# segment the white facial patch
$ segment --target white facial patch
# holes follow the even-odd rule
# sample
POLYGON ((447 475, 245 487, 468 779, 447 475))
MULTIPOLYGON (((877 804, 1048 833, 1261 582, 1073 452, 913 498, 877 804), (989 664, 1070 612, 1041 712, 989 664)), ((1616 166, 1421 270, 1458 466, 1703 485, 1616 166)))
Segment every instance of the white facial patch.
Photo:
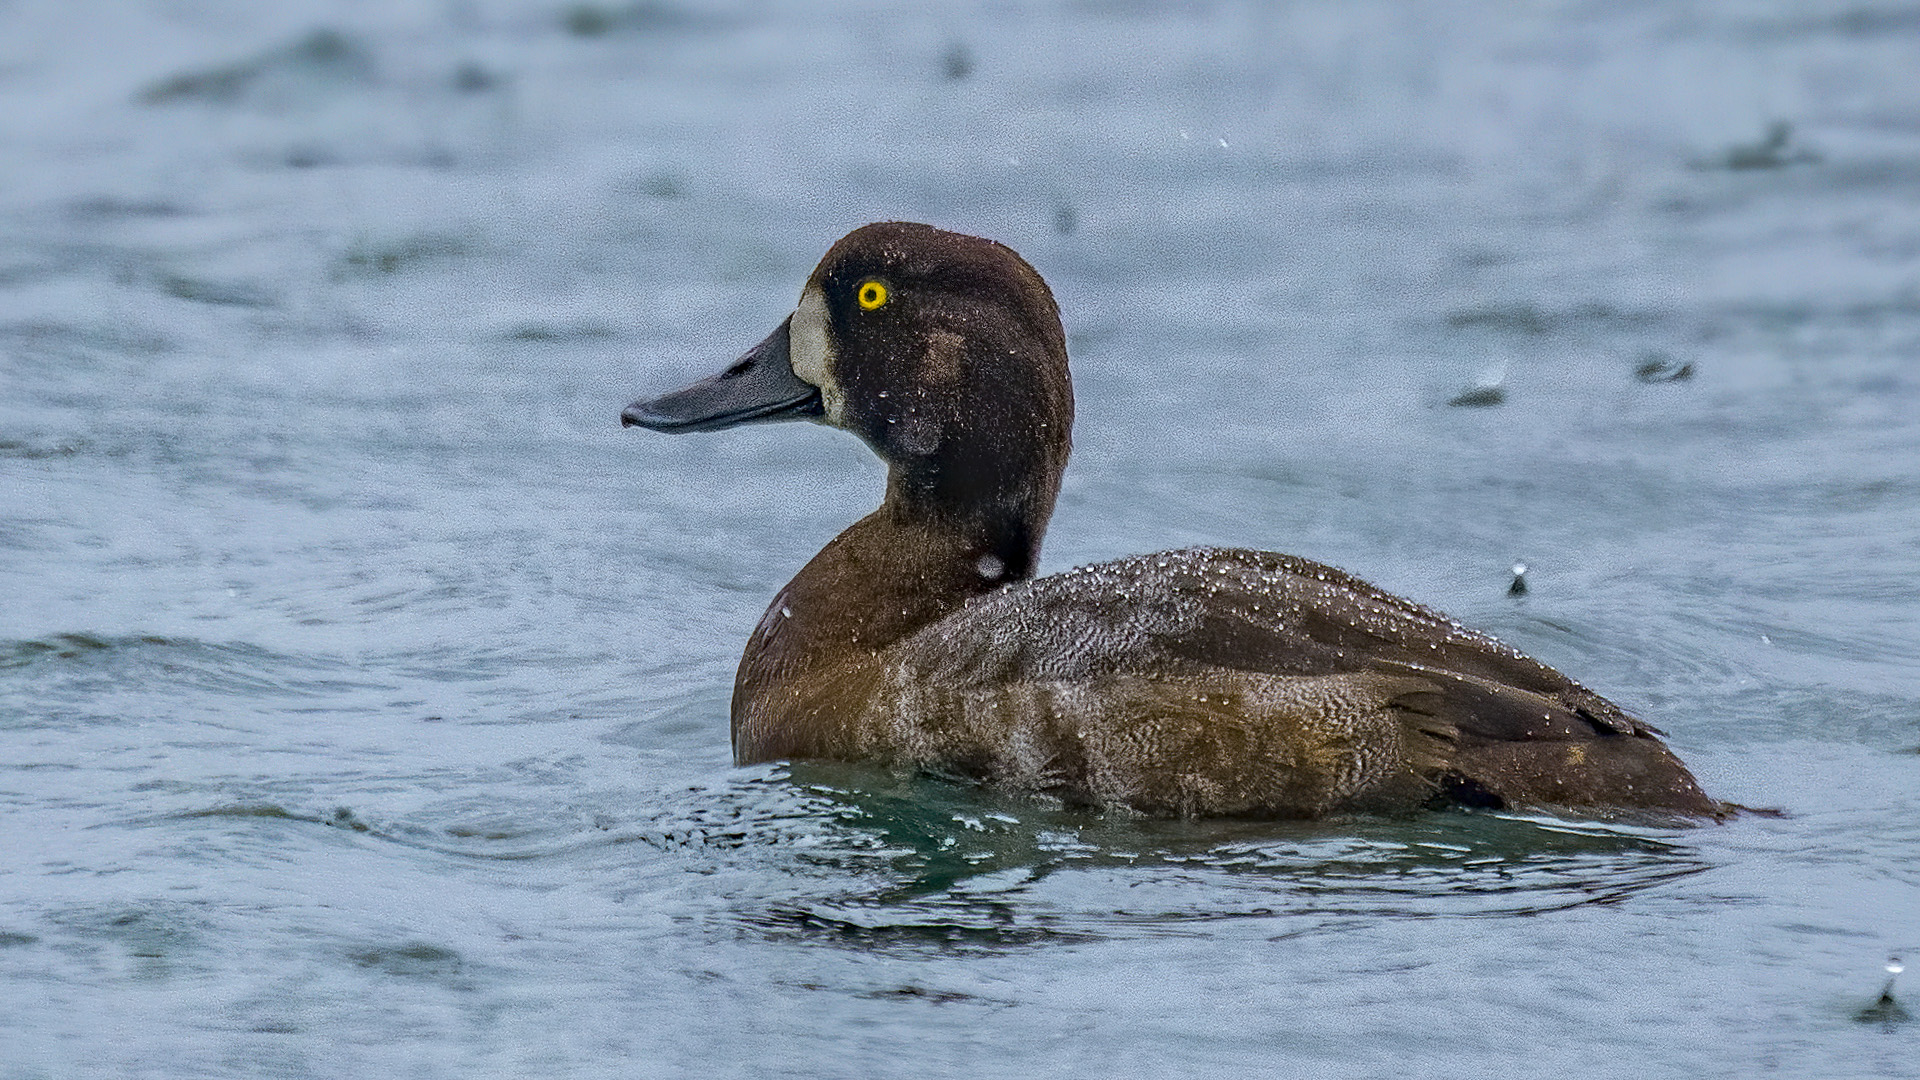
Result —
POLYGON ((844 394, 833 376, 834 357, 829 331, 826 299, 818 288, 808 286, 790 320, 789 329, 790 366, 796 377, 820 389, 825 418, 828 423, 838 426, 843 416, 844 394))

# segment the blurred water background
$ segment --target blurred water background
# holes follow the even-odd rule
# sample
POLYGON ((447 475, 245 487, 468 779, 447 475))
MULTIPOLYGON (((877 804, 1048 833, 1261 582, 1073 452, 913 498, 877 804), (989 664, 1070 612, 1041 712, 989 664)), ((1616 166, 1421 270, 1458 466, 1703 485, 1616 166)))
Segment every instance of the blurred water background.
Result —
POLYGON ((1876 1007, 1891 955, 1920 954, 1920 16, 1912 2, 1342 3, 313 2, 0 0, 0 1077, 724 1076, 1920 1076, 1919 983, 1876 1007), (854 768, 730 766, 725 711, 738 650, 774 589, 881 494, 882 469, 851 437, 801 424, 670 439, 618 428, 622 405, 723 365, 778 323, 827 244, 859 223, 899 217, 996 237, 1025 254, 1057 290, 1076 370, 1081 425, 1045 568, 1200 542, 1275 548, 1331 562, 1499 635, 1657 722, 1714 794, 1787 814, 1677 830, 1483 814, 1305 824, 1131 822, 854 768))

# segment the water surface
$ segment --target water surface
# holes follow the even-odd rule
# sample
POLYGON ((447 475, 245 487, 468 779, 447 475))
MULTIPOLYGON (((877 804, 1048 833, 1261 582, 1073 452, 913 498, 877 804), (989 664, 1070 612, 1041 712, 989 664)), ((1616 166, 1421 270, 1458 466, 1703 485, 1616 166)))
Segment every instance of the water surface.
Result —
POLYGON ((1859 1016, 1881 990, 1889 955, 1920 956, 1920 88, 1920 16, 1902 3, 1346 4, 634 4, 130 2, 105 6, 0 3, 0 1057, 0 1077, 1289 1075, 1911 1076, 1920 1027, 1859 1016), (1069 330, 1081 422, 1045 568, 1193 543, 1265 546, 1331 562, 1497 634, 1657 722, 1713 794, 1787 814, 1682 830, 1473 813, 1305 824, 1127 821, 849 767, 730 766, 725 709, 738 650, 774 589, 881 494, 881 467, 849 436, 800 424, 673 439, 618 429, 623 404, 721 366, 778 323, 827 244, 861 222, 918 219, 1011 243, 1053 283, 1069 330))

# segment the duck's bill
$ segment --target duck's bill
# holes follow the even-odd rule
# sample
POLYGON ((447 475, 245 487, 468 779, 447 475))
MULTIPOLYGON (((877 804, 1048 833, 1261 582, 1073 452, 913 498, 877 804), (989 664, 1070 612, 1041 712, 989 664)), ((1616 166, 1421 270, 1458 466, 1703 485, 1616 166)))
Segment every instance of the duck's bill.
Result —
POLYGON ((819 389, 794 375, 790 359, 789 320, 724 371, 673 393, 631 404, 622 413, 622 426, 638 426, 664 432, 689 432, 712 431, 750 422, 814 418, 824 415, 819 389))

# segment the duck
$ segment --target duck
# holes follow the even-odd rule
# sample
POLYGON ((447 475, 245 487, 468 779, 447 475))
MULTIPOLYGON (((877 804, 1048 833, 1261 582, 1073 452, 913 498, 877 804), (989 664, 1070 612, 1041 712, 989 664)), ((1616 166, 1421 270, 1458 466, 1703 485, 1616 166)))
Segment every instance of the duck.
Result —
POLYGON ((1005 244, 912 222, 881 222, 860 227, 833 244, 805 282, 796 308, 762 341, 713 377, 625 407, 621 424, 668 433, 710 432, 750 423, 807 419, 860 437, 888 467, 882 505, 831 540, 776 595, 749 637, 732 688, 731 741, 736 764, 813 760, 861 762, 1035 795, 1061 805, 1158 817, 1303 819, 1469 808, 1601 817, 1724 818, 1731 806, 1710 798, 1653 727, 1563 674, 1482 633, 1331 566, 1276 552, 1212 546, 1160 552, 1035 576, 1071 447, 1074 401, 1061 313, 1043 277, 1005 244))

